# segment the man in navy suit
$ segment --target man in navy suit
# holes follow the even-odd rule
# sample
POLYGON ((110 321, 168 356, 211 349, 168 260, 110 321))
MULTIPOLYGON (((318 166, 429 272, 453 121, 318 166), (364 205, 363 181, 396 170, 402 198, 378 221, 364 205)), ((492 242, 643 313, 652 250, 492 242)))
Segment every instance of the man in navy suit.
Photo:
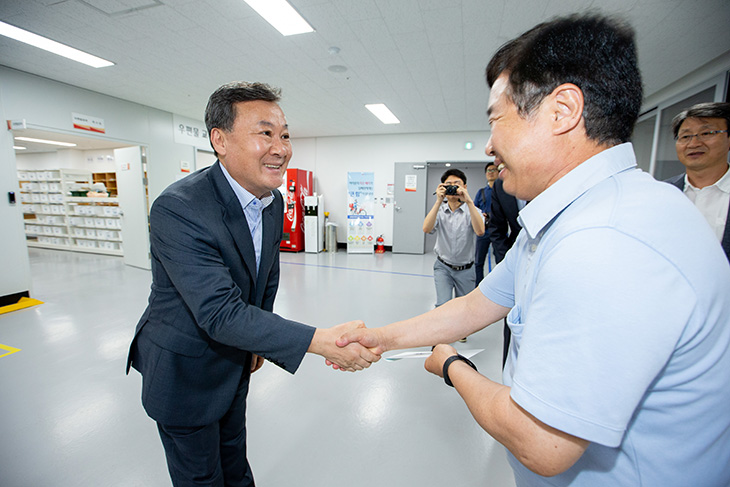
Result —
POLYGON ((277 316, 272 312, 279 281, 279 249, 283 225, 283 202, 279 190, 292 153, 287 122, 278 103, 279 91, 261 83, 237 83, 225 84, 210 96, 205 117, 210 140, 219 161, 169 186, 155 201, 149 214, 153 281, 148 305, 137 326, 127 362, 143 375, 142 401, 147 414, 157 422, 174 486, 254 486, 253 476, 246 457, 245 407, 250 375, 262 366, 264 358, 294 374, 306 352, 317 353, 342 370, 362 370, 380 357, 361 347, 344 350, 335 345, 335 339, 347 331, 364 324, 352 321, 329 329, 318 329, 277 316))
MULTIPOLYGON (((524 207, 524 202, 505 192, 503 186, 503 181, 497 177, 492 192, 490 218, 488 228, 496 263, 499 264, 504 258, 507 252, 513 245, 521 229, 520 225, 517 219, 520 207, 524 207)), ((511 333, 505 317, 503 331, 503 367, 506 362, 510 344, 511 333)), ((498 168, 502 161, 495 157, 495 162, 498 168)))
POLYGON ((681 112, 672 120, 672 127, 676 143, 676 149, 679 160, 686 167, 686 173, 666 180, 678 187, 690 199, 706 218, 730 260, 730 220, 728 216, 730 208, 730 171, 728 171, 728 154, 730 150, 730 103, 700 103, 681 112))

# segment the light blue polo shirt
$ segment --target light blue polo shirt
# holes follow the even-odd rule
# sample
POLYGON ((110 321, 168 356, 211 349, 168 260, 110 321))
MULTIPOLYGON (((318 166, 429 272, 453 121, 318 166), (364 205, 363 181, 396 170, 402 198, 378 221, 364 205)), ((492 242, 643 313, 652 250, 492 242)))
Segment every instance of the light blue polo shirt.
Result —
POLYGON ((518 486, 668 486, 730 486, 730 271, 724 253, 701 214, 681 192, 637 169, 632 144, 623 144, 601 152, 568 173, 519 212, 523 230, 503 261, 481 282, 480 291, 495 303, 512 308, 507 318, 513 336, 503 378, 514 401, 545 424, 592 442, 582 457, 565 473, 548 479, 530 472, 509 454, 518 486))

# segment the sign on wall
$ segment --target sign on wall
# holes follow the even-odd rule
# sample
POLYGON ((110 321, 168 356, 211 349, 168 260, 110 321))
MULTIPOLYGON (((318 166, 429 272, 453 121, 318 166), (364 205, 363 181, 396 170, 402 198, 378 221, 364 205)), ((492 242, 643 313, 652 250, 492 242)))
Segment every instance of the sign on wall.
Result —
POLYGON ((73 128, 91 132, 104 134, 105 130, 104 119, 87 115, 76 113, 72 113, 72 118, 73 128))
POLYGON ((374 172, 348 172, 348 205, 347 220, 348 224, 347 247, 348 253, 373 253, 375 241, 374 230, 374 172))
POLYGON ((205 125, 203 122, 188 118, 179 115, 173 114, 173 123, 174 141, 180 144, 191 145, 206 150, 210 150, 211 148, 208 137, 208 133, 205 125))

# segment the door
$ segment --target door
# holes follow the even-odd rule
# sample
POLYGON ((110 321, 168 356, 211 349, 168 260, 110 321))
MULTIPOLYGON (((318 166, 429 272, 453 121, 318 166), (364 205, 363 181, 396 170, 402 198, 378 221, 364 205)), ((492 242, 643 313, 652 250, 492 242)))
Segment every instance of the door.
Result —
POLYGON ((124 261, 128 265, 145 269, 150 269, 148 210, 147 199, 146 180, 141 147, 137 146, 113 150, 116 166, 119 204, 121 209, 121 227, 124 261))
POLYGON ((425 216, 425 205, 427 190, 427 167, 425 163, 418 164, 410 163, 395 163, 395 194, 393 221, 393 253, 424 254, 424 245, 423 220, 425 216))

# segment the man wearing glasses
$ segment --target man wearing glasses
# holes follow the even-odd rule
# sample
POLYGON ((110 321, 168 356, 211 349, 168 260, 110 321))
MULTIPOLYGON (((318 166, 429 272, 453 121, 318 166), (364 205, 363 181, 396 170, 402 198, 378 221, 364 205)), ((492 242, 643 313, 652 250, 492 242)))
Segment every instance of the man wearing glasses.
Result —
POLYGON ((699 103, 681 112, 672 120, 672 127, 676 141, 676 149, 679 160, 686 167, 686 174, 681 174, 666 181, 682 190, 701 212, 710 225, 730 260, 730 221, 728 217, 730 205, 730 171, 728 171, 728 154, 730 150, 730 103, 699 103))

